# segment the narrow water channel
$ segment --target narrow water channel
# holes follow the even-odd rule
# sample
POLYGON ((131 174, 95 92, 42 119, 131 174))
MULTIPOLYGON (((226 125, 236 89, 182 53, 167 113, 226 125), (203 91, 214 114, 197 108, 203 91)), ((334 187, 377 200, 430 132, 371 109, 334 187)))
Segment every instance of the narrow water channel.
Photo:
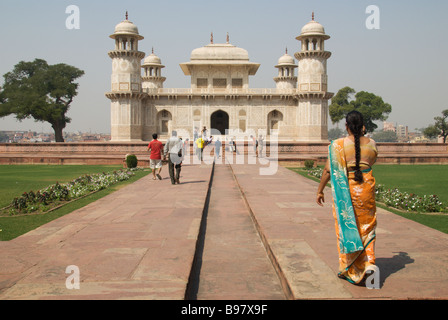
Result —
POLYGON ((189 293, 187 299, 204 300, 222 300, 226 299, 253 300, 284 300, 285 298, 279 279, 275 271, 256 230, 243 198, 229 166, 219 164, 215 166, 202 233, 203 239, 197 255, 195 266, 195 275, 191 280, 189 293))

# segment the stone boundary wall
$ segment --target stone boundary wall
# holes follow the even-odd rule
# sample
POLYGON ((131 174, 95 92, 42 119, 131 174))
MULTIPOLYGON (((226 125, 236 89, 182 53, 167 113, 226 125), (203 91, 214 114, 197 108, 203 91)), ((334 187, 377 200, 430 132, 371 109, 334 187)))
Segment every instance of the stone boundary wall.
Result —
MULTIPOLYGON (((0 144, 0 164, 118 164, 122 164, 126 154, 136 154, 143 165, 148 164, 149 155, 147 151, 148 142, 92 142, 90 143, 58 143, 0 144)), ((405 143, 378 143, 379 156, 378 163, 416 164, 421 163, 448 164, 448 144, 432 143, 421 143, 417 144, 405 143)), ((324 163, 327 157, 329 143, 310 143, 288 142, 279 142, 276 147, 266 146, 266 153, 269 158, 278 154, 279 162, 284 165, 295 163, 300 164, 309 159, 314 160, 319 164, 324 163)), ((240 152, 247 153, 252 147, 251 143, 242 142, 237 145, 240 152)), ((190 148, 191 153, 194 148, 190 148)), ((222 147, 225 148, 225 142, 222 147)))
POLYGON ((148 144, 147 142, 141 143, 142 142, 134 143, 97 143, 93 142, 91 143, 47 143, 11 144, 0 144, 0 153, 13 153, 17 154, 30 153, 44 153, 48 154, 57 153, 57 154, 64 153, 82 154, 97 153, 102 153, 106 154, 117 153, 144 152, 148 144))

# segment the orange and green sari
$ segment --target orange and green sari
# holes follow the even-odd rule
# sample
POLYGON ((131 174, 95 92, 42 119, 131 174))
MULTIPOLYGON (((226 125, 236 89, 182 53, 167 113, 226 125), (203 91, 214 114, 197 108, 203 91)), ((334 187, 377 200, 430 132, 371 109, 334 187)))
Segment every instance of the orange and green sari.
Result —
POLYGON ((333 213, 336 223, 336 232, 338 241, 339 261, 339 272, 338 276, 351 282, 357 284, 361 282, 369 269, 375 265, 375 255, 374 251, 376 223, 375 179, 370 168, 363 171, 363 182, 355 182, 353 172, 348 172, 345 152, 344 149, 344 139, 339 139, 332 142, 329 149, 331 172, 331 178, 333 198, 333 213))

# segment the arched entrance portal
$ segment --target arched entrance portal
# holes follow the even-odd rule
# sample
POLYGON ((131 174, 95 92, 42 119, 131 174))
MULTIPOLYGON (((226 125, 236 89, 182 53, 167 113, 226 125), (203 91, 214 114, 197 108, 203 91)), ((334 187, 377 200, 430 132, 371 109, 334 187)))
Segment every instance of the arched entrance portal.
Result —
POLYGON ((274 110, 268 114, 268 135, 270 135, 274 133, 279 131, 281 122, 283 121, 283 114, 280 112, 276 110, 274 110))
POLYGON ((211 116, 211 129, 214 129, 220 132, 221 135, 225 135, 227 130, 229 129, 229 115, 225 112, 221 110, 214 112, 211 116))
POLYGON ((170 112, 166 110, 161 110, 157 115, 158 134, 161 135, 169 135, 171 130, 172 122, 172 116, 170 112))

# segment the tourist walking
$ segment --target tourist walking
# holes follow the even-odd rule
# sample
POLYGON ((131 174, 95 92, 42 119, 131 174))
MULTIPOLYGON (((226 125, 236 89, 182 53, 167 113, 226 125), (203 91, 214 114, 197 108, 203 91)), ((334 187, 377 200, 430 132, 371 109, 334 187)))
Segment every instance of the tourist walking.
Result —
POLYGON ((201 132, 202 137, 205 141, 207 139, 208 131, 206 127, 207 126, 204 126, 201 132))
POLYGON ((185 142, 183 144, 183 157, 181 158, 184 158, 187 153, 187 150, 189 150, 190 141, 189 138, 186 138, 185 142))
POLYGON ((160 174, 162 170, 163 165, 162 160, 162 155, 163 145, 160 141, 156 140, 158 139, 158 135, 157 134, 153 134, 153 139, 149 144, 147 149, 150 153, 150 167, 152 170, 153 176, 153 180, 157 180, 157 178, 162 181, 162 178, 160 174))
POLYGON ((251 140, 252 138, 253 149, 255 156, 258 157, 258 141, 254 136, 250 135, 251 140))
POLYGON ((239 155, 239 151, 238 150, 235 142, 233 138, 232 138, 230 142, 230 147, 232 152, 237 153, 235 154, 239 155))
POLYGON ((203 159, 203 151, 205 142, 201 135, 195 142, 196 144, 197 155, 199 160, 202 161, 203 159))
POLYGON ((199 134, 198 129, 199 128, 195 127, 193 137, 193 153, 196 154, 197 154, 197 149, 196 142, 199 137, 199 134))
POLYGON ((193 137, 193 141, 197 141, 196 140, 199 136, 198 129, 196 126, 194 129, 193 137))
POLYGON ((173 130, 171 138, 170 138, 165 145, 164 150, 164 160, 168 156, 169 173, 172 184, 180 184, 180 175, 181 171, 183 143, 177 136, 177 132, 173 130))
POLYGON ((258 148, 259 156, 261 157, 263 154, 264 143, 264 139, 262 135, 260 135, 258 141, 258 148))
POLYGON ((216 139, 214 146, 215 144, 215 156, 218 160, 220 157, 220 153, 222 146, 222 144, 219 137, 218 136, 217 141, 216 139))
POLYGON ((372 166, 376 161, 378 153, 375 141, 364 136, 365 128, 362 114, 356 111, 351 111, 346 117, 346 128, 349 135, 348 137, 338 139, 332 142, 329 148, 329 157, 323 172, 317 192, 316 203, 322 206, 325 201, 323 192, 327 183, 331 180, 333 196, 333 213, 336 223, 336 233, 338 241, 339 261, 339 277, 355 284, 360 284, 365 279, 366 273, 379 271, 375 265, 375 255, 374 248, 376 237, 375 231, 377 227, 375 193, 375 179, 372 173, 372 166))

